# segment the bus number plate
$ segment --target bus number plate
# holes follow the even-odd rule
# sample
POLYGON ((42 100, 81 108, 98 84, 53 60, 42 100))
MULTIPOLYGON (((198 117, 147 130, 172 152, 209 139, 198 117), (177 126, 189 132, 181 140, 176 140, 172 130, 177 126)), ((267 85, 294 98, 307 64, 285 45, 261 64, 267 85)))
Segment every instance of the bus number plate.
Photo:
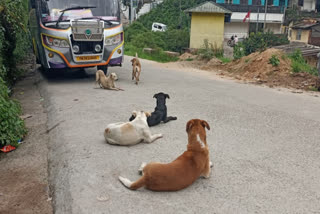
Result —
POLYGON ((77 61, 82 61, 95 60, 99 60, 100 58, 100 56, 78 56, 76 57, 77 61))

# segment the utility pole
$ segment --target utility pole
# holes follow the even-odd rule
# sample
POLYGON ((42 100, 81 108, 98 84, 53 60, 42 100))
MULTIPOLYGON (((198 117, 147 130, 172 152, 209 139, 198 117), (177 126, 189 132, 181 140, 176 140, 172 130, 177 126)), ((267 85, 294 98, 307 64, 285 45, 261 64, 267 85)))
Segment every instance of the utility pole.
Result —
POLYGON ((264 34, 266 30, 266 20, 267 12, 267 8, 268 0, 265 0, 265 12, 264 23, 263 30, 264 34))
POLYGON ((133 21, 133 0, 130 0, 130 15, 131 13, 130 20, 130 25, 133 21))
POLYGON ((256 29, 256 34, 258 32, 259 18, 259 8, 258 6, 257 18, 256 29))

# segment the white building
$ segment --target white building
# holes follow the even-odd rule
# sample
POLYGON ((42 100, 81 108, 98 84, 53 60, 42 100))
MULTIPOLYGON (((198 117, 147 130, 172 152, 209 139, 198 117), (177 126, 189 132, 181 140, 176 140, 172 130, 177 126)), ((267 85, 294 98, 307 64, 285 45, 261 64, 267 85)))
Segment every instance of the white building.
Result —
MULTIPOLYGON (((225 33, 224 37, 229 39, 232 35, 236 35, 240 38, 245 37, 247 37, 250 32, 255 32, 257 28, 260 30, 262 29, 264 24, 265 18, 265 14, 263 13, 258 13, 256 12, 250 13, 250 18, 246 19, 245 23, 243 21, 247 14, 247 12, 233 12, 231 16, 231 18, 230 22, 226 22, 225 25, 225 33)), ((283 22, 284 17, 284 13, 267 13, 266 16, 266 28, 267 32, 269 30, 276 34, 281 33, 281 26, 283 22)))

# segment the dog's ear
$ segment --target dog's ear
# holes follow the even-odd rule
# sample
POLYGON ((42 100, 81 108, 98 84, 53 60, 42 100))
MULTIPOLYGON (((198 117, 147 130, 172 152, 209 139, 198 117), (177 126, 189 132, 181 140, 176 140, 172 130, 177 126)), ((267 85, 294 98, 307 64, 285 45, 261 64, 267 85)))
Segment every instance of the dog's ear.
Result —
POLYGON ((151 113, 149 112, 144 112, 146 116, 146 117, 150 117, 151 115, 151 113))
POLYGON ((167 94, 165 94, 165 97, 169 99, 170 99, 169 95, 167 94))
POLYGON ((158 94, 154 94, 153 98, 157 98, 158 94))
POLYGON ((206 122, 208 121, 203 120, 202 119, 201 124, 203 127, 208 129, 209 131, 210 129, 210 127, 208 123, 206 122))
POLYGON ((186 124, 186 132, 188 133, 190 129, 194 124, 194 122, 195 121, 191 120, 187 122, 189 123, 186 124))
POLYGON ((136 117, 137 115, 137 111, 133 111, 132 114, 132 116, 136 117))

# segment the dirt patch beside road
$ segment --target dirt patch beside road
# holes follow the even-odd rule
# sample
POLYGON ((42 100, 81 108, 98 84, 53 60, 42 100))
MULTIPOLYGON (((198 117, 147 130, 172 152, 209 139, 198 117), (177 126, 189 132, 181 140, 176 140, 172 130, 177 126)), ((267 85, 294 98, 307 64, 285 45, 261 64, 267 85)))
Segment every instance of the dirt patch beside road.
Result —
POLYGON ((18 83, 14 89, 14 97, 22 104, 23 114, 30 114, 32 117, 25 119, 26 125, 28 129, 28 134, 18 149, 6 154, 0 153, 0 164, 1 168, 0 177, 1 184, 0 193, 0 214, 33 214, 37 213, 42 214, 52 213, 51 199, 49 193, 47 159, 48 150, 47 146, 48 140, 48 136, 46 132, 47 115, 42 105, 42 99, 37 89, 36 83, 40 79, 39 74, 32 70, 32 65, 25 65, 30 67, 30 71, 23 80, 18 83))
POLYGON ((320 87, 320 82, 318 77, 307 73, 293 73, 291 67, 291 62, 284 54, 281 50, 271 48, 261 53, 259 52, 253 53, 240 59, 224 64, 219 60, 215 58, 209 61, 203 61, 199 60, 195 57, 187 55, 187 59, 194 59, 191 61, 183 61, 185 57, 177 63, 182 64, 183 67, 191 67, 204 70, 218 72, 219 75, 231 77, 241 81, 257 84, 263 84, 272 87, 282 87, 306 90, 314 90, 320 87), (280 62, 279 66, 274 66, 269 63, 269 59, 273 56, 271 55, 276 55, 280 62))

